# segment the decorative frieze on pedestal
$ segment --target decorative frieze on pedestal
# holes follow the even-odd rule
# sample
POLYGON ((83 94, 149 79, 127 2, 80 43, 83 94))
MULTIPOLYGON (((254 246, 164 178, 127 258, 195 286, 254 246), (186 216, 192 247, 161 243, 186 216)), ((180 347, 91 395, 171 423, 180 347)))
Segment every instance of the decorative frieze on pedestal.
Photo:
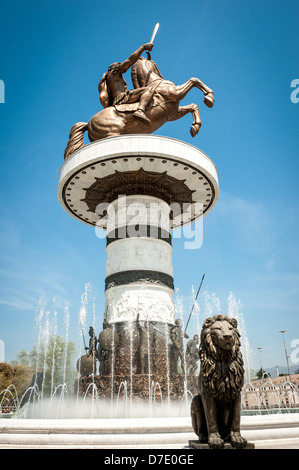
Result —
POLYGON ((152 286, 144 284, 135 284, 125 285, 109 289, 105 291, 106 299, 106 307, 105 318, 109 323, 113 323, 127 321, 136 321, 137 313, 139 312, 141 321, 154 321, 164 323, 174 324, 174 315, 173 290, 162 286, 152 286))

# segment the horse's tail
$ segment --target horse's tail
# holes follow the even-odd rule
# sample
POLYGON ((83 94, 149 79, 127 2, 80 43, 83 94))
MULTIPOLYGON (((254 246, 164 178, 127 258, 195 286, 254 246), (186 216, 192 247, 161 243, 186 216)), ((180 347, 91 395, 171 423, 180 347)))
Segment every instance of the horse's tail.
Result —
POLYGON ((64 159, 66 160, 74 151, 79 149, 83 147, 84 145, 84 133, 87 129, 88 127, 88 123, 84 122, 78 122, 71 128, 69 136, 69 140, 66 148, 64 154, 64 159))

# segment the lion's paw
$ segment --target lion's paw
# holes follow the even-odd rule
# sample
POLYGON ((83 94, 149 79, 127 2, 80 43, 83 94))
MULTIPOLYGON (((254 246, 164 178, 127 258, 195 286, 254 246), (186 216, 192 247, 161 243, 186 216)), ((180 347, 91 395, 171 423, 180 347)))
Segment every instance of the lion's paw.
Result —
POLYGON ((208 441, 209 447, 215 449, 219 449, 223 447, 224 445, 224 441, 220 436, 218 432, 217 433, 213 433, 209 434, 208 441))
POLYGON ((247 446, 247 440, 241 436, 242 435, 238 432, 234 432, 232 431, 230 435, 231 443, 233 447, 238 448, 243 448, 247 446))
POLYGON ((200 433, 199 435, 198 433, 198 438, 199 442, 204 443, 208 443, 208 436, 205 434, 200 433))

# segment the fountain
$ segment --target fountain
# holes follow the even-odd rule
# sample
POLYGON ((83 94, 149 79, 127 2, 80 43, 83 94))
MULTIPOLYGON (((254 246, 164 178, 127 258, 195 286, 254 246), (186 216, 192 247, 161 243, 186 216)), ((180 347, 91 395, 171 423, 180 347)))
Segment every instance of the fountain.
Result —
POLYGON ((170 395, 175 399, 180 399, 185 395, 184 384, 188 383, 192 393, 196 392, 196 382, 193 377, 188 378, 184 360, 182 364, 183 374, 176 370, 169 382, 170 352, 172 345, 171 332, 175 326, 174 283, 173 279, 171 230, 195 221, 212 210, 217 201, 219 192, 216 169, 209 157, 195 147, 182 142, 164 137, 143 135, 126 135, 99 140, 76 151, 65 161, 60 171, 58 196, 63 208, 72 216, 86 224, 106 231, 107 271, 105 282, 104 332, 106 340, 101 342, 101 334, 98 339, 105 354, 101 356, 100 370, 109 371, 87 379, 84 375, 78 385, 78 393, 83 395, 92 379, 103 397, 117 396, 120 384, 126 381, 129 398, 149 399, 150 382, 159 382, 165 401, 170 395), (119 343, 113 349, 109 343, 116 336, 119 343), (146 330, 143 344, 142 328, 146 330))
MULTIPOLYGON (((66 383, 66 361, 64 357, 60 384, 51 387, 49 396, 42 395, 42 386, 45 381, 45 367, 37 378, 34 374, 32 385, 22 394, 18 395, 16 387, 12 384, 0 394, 0 407, 7 407, 7 413, 1 415, 0 424, 0 446, 9 447, 16 445, 26 447, 35 445, 41 447, 50 445, 45 436, 46 431, 51 431, 52 446, 121 448, 126 441, 129 448, 135 448, 151 446, 155 448, 183 448, 190 439, 194 439, 190 418, 190 404, 193 397, 188 381, 183 380, 183 386, 180 399, 173 400, 170 393, 172 386, 168 367, 166 385, 164 392, 159 382, 152 380, 150 375, 145 374, 147 380, 143 383, 147 392, 147 400, 136 400, 130 395, 131 379, 120 382, 115 394, 105 398, 101 394, 96 376, 88 375, 88 384, 84 390, 84 394, 76 394, 72 388, 72 382, 66 383), (122 434, 114 435, 116 425, 122 434), (145 424, 149 433, 146 437, 144 428, 145 424), (95 438, 95 429, 99 437, 95 438), (128 441, 133 428, 134 432, 128 441), (20 432, 26 428, 26 433, 20 432), (79 441, 79 434, 83 440, 79 441), (62 426, 64 430, 61 435, 62 426)), ((243 428, 243 434, 258 446, 269 445, 268 438, 273 442, 297 442, 299 390, 295 385, 284 381, 274 392, 272 379, 267 378, 261 388, 246 382, 242 394, 242 412, 241 421, 243 428), (284 435, 285 441, 279 441, 284 435), (267 403, 265 394, 269 395, 267 403)), ((74 318, 67 305, 60 312, 56 309, 52 315, 43 300, 43 315, 37 315, 37 335, 40 340, 39 346, 42 350, 42 338, 47 338, 45 331, 58 331, 59 319, 63 318, 62 328, 65 340, 69 337, 70 317, 74 318)), ((197 331, 197 323, 210 314, 215 306, 220 307, 220 302, 215 293, 211 294, 204 292, 204 304, 201 309, 197 303, 192 327, 197 331)), ((93 317, 93 294, 90 285, 83 290, 88 294, 84 299, 86 326, 93 317)), ((178 289, 175 304, 178 308, 177 315, 186 308, 178 289)), ((78 326, 82 321, 82 303, 78 317, 78 326)), ((78 345, 82 340, 81 329, 78 328, 78 345)), ((169 330, 167 324, 162 324, 168 334, 169 330)), ((228 297, 232 302, 232 293, 228 297)), ((228 313, 233 311, 228 308, 228 313)))
MULTIPOLYGON (((58 198, 63 209, 74 218, 95 230, 99 238, 106 231, 106 248, 107 256, 103 329, 98 337, 99 349, 90 346, 96 342, 92 334, 89 347, 83 345, 82 331, 86 328, 87 304, 90 285, 86 284, 81 300, 79 319, 80 348, 73 393, 69 393, 66 377, 67 351, 65 357, 62 384, 54 386, 54 363, 51 372, 50 397, 44 397, 46 365, 37 363, 33 382, 20 398, 12 385, 1 393, 0 404, 10 402, 17 410, 9 425, 0 423, 2 438, 0 445, 39 446, 105 447, 110 448, 158 446, 183 448, 193 436, 190 418, 190 403, 197 390, 197 376, 189 373, 184 344, 181 303, 175 308, 174 296, 175 292, 172 261, 172 231, 176 229, 180 234, 192 223, 196 224, 214 208, 219 197, 218 174, 213 161, 203 152, 194 146, 176 139, 151 134, 168 120, 176 120, 190 112, 194 118, 190 131, 193 138, 198 133, 201 124, 197 105, 179 106, 180 102, 194 86, 203 92, 205 104, 211 109, 214 102, 213 91, 195 77, 178 86, 164 79, 149 54, 153 44, 146 44, 133 53, 123 64, 115 63, 103 77, 99 85, 100 98, 104 108, 87 123, 78 123, 73 126, 65 153, 65 160, 59 173, 58 198), (124 83, 122 76, 124 64, 131 66, 134 89, 112 96, 124 83), (87 130, 91 143, 84 145, 83 133, 87 130), (147 59, 139 57, 145 49, 149 55, 147 59), (95 372, 98 359, 100 363, 99 373, 95 372), (149 85, 144 96, 139 92, 149 85)), ((49 315, 42 300, 37 315, 39 355, 43 340, 47 349, 49 342, 49 315), (41 330, 43 317, 47 329, 41 330)), ((238 318, 245 342, 247 367, 249 371, 249 347, 239 306, 231 294, 228 304, 228 315, 238 318)), ((212 298, 206 295, 206 316, 220 313, 220 304, 214 293, 212 298)), ((66 338, 68 338, 70 314, 67 305, 65 311, 66 338)), ((247 419, 245 426, 250 431, 263 426, 247 419)), ((99 330, 93 305, 93 330, 99 330)), ((199 306, 195 303, 196 320, 199 326, 199 306)), ((54 313, 53 331, 56 331, 57 314, 54 313)))
POLYGON ((264 415, 264 414, 299 413, 299 386, 289 381, 284 381, 277 385, 269 376, 264 382, 259 385, 255 385, 250 382, 246 384, 243 390, 242 403, 243 415, 257 414, 264 415))

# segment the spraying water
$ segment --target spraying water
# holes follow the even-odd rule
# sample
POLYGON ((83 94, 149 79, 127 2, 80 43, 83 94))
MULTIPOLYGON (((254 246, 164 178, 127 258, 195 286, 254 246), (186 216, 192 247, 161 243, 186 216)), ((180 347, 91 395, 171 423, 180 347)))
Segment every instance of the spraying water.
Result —
MULTIPOLYGON (((200 309, 197 298, 194 301, 194 306, 193 313, 195 320, 196 327, 196 331, 199 332, 201 327, 200 322, 200 309)), ((193 284, 192 286, 192 298, 195 298, 196 294, 193 284)))
POLYGON ((69 305, 67 302, 64 309, 65 334, 65 343, 66 343, 64 359, 63 374, 63 383, 66 383, 66 377, 67 359, 68 353, 67 349, 68 345, 69 327, 70 319, 69 305))
POLYGON ((209 294, 206 290, 203 295, 204 295, 204 303, 205 307, 204 316, 208 317, 216 315, 221 314, 221 309, 220 302, 219 298, 217 298, 215 293, 209 294))
POLYGON ((236 298, 232 292, 230 292, 227 300, 228 306, 228 311, 227 315, 234 318, 238 321, 238 328, 240 332, 241 336, 241 351, 243 356, 245 373, 245 383, 250 383, 251 357, 251 351, 249 342, 246 331, 244 317, 242 311, 242 305, 240 301, 236 299, 236 298))
MULTIPOLYGON (((54 388, 54 384, 55 364, 55 355, 56 351, 57 333, 57 312, 56 310, 54 311, 53 328, 54 342, 53 346, 52 359, 51 381, 51 395, 52 395, 54 388)), ((55 300, 54 298, 54 302, 55 304, 55 300)))
MULTIPOLYGON (((120 408, 120 399, 122 394, 125 408, 125 417, 137 416, 137 410, 136 403, 133 404, 134 373, 133 344, 133 321, 128 326, 128 356, 130 372, 129 382, 124 381, 119 387, 116 404, 113 395, 114 383, 114 354, 112 354, 111 381, 111 400, 104 400, 97 388, 95 379, 93 376, 82 401, 78 393, 71 397, 68 393, 66 385, 67 380, 68 346, 70 319, 70 312, 68 302, 63 309, 64 329, 64 335, 66 346, 62 363, 61 385, 57 385, 57 378, 54 365, 55 353, 59 343, 52 345, 50 367, 47 372, 51 379, 50 396, 45 396, 45 376, 47 364, 44 358, 49 347, 49 339, 51 335, 56 336, 58 329, 59 312, 54 298, 54 311, 52 316, 45 306, 45 300, 41 298, 39 304, 36 315, 36 325, 38 332, 37 355, 35 366, 37 372, 43 370, 43 382, 38 385, 37 382, 27 389, 26 394, 35 398, 24 405, 24 394, 19 398, 12 385, 5 390, 0 397, 0 403, 8 400, 16 405, 19 411, 16 417, 36 417, 40 416, 55 417, 85 417, 94 418, 106 415, 108 403, 111 418, 119 414, 115 407, 120 408)), ((167 379, 167 385, 164 398, 160 383, 152 381, 151 372, 151 347, 148 341, 149 393, 147 407, 143 403, 141 415, 146 416, 159 415, 173 415, 177 412, 188 415, 192 395, 188 388, 188 375, 184 377, 184 392, 179 409, 175 413, 170 391, 172 386, 170 374, 169 351, 170 340, 169 331, 169 324, 161 325, 164 332, 166 357, 167 379)), ((227 299, 227 315, 237 319, 241 335, 242 351, 245 365, 246 381, 247 385, 251 387, 249 374, 251 361, 249 340, 247 336, 241 302, 230 292, 227 299)), ((221 313, 220 299, 213 293, 205 292, 203 298, 204 307, 200 309, 199 301, 194 303, 193 322, 196 326, 196 333, 200 333, 201 325, 200 314, 203 310, 203 318, 221 313)), ((92 318, 92 324, 96 327, 96 312, 94 298, 90 302, 92 290, 88 282, 84 287, 79 312, 79 326, 85 328, 90 314, 92 318)), ((283 387, 277 392, 272 385, 270 392, 265 383, 260 390, 253 388, 253 398, 259 409, 265 408, 267 404, 264 397, 266 392, 271 397, 271 401, 279 400, 279 408, 286 408, 283 387)), ((176 289, 175 310, 176 318, 183 320, 185 315, 184 300, 178 288, 176 289)), ((291 383, 292 393, 289 398, 292 407, 298 402, 298 389, 291 383)), ((82 334, 80 329, 80 344, 82 347, 82 334)), ((194 299, 194 288, 192 288, 192 298, 194 299)), ((111 327, 115 330, 115 325, 113 321, 111 327)), ((112 337, 114 342, 114 333, 112 337)))

